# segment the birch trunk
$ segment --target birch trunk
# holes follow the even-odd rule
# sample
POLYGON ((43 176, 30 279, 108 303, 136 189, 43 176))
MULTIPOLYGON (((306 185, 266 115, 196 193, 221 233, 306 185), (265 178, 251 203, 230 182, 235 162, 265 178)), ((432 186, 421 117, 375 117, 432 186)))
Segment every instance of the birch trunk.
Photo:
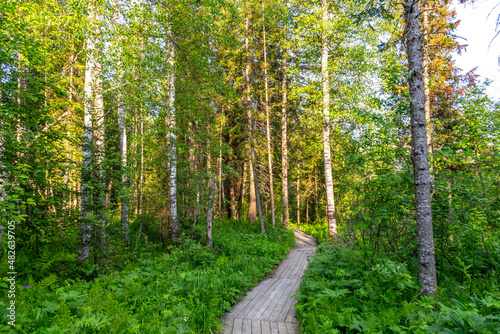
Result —
MULTIPOLYGON (((127 166, 127 136, 125 120, 126 117, 121 87, 123 83, 123 71, 121 59, 121 49, 120 42, 121 38, 119 36, 118 41, 118 49, 117 72, 119 85, 120 87, 117 91, 118 118, 120 146, 121 178, 121 186, 122 190, 121 199, 121 222, 122 232, 129 249, 130 247, 130 240, 128 216, 128 193, 127 166)), ((114 21, 116 27, 120 27, 119 17, 120 5, 119 0, 114 0, 114 21)))
MULTIPOLYGON (((97 220, 94 231, 101 252, 107 245, 107 217, 106 196, 107 190, 104 170, 105 140, 105 129, 104 120, 105 116, 104 109, 103 86, 102 76, 103 74, 103 66, 99 58, 100 57, 96 57, 95 66, 96 75, 95 76, 94 105, 95 109, 94 122, 94 134, 95 146, 94 155, 95 167, 93 168, 95 172, 93 178, 95 179, 94 186, 94 204, 97 220)), ((100 50, 98 47, 97 51, 99 54, 100 50)), ((99 260, 102 262, 102 255, 99 260)))
MULTIPOLYGON (((282 88, 282 121, 281 125, 282 135, 282 199, 283 209, 282 224, 287 227, 289 223, 289 205, 288 182, 288 158, 287 135, 287 66, 287 51, 285 47, 283 54, 283 67, 282 88)), ((285 40, 287 35, 286 28, 286 21, 285 24, 285 40)), ((287 6, 286 0, 284 5, 287 6)))
MULTIPOLYGON (((263 43, 264 59, 265 93, 266 124, 267 146, 268 166, 269 170, 270 198, 271 209, 272 223, 273 229, 275 226, 275 214, 274 197, 273 174, 272 160, 271 141, 270 121, 269 100, 268 76, 267 67, 267 56, 266 33, 265 25, 263 27, 263 43)), ((264 3, 262 3, 263 11, 264 14, 264 3)), ((265 19, 263 16, 263 22, 265 23, 265 19)))
POLYGON ((327 203, 326 213, 328 224, 329 235, 330 239, 337 239, 337 227, 335 207, 332 170, 330 142, 330 88, 329 79, 328 56, 328 44, 327 29, 329 20, 328 19, 328 5, 327 0, 322 0, 322 19, 323 27, 321 39, 322 41, 322 71, 323 105, 323 151, 325 175, 325 183, 327 203))
MULTIPOLYGON (((192 120, 188 121, 188 127, 189 135, 188 133, 189 156, 188 160, 189 164, 189 169, 193 176, 196 175, 197 168, 195 152, 195 141, 193 136, 194 130, 194 124, 192 120)), ((189 216, 193 216, 195 212, 195 207, 194 209, 191 205, 188 210, 188 214, 189 216)), ((190 193, 191 200, 197 199, 195 200, 198 201, 197 194, 193 193, 192 196, 190 193)))
POLYGON ((419 271, 419 282, 422 287, 421 294, 427 296, 435 296, 437 287, 432 219, 431 198, 430 194, 432 182, 429 171, 429 164, 427 146, 427 137, 425 113, 425 100, 422 57, 422 47, 421 43, 422 35, 419 24, 420 8, 417 0, 406 0, 404 4, 404 12, 406 25, 405 30, 409 71, 409 79, 412 141, 412 150, 411 155, 414 173, 415 192, 419 271))
POLYGON ((91 28, 86 40, 86 61, 84 91, 84 125, 83 138, 82 161, 81 190, 81 217, 82 223, 80 227, 81 233, 81 245, 79 257, 80 262, 86 261, 90 255, 90 247, 92 232, 92 215, 93 207, 90 184, 92 180, 93 169, 92 162, 94 152, 93 147, 94 136, 93 131, 93 116, 95 112, 95 107, 96 69, 96 44, 97 40, 96 25, 97 18, 95 6, 91 4, 89 9, 91 25, 91 28))
POLYGON ((212 248, 212 234, 213 216, 215 197, 215 182, 214 173, 212 169, 211 162, 211 156, 209 152, 207 159, 207 169, 210 174, 209 189, 209 195, 207 213, 207 223, 206 230, 207 234, 206 245, 208 248, 212 248))
POLYGON ((246 35, 245 40, 246 62, 246 69, 245 73, 246 85, 246 100, 247 114, 249 130, 249 137, 251 160, 251 177, 253 173, 253 183, 255 194, 255 198, 261 230, 262 233, 265 233, 265 227, 263 217, 262 209, 262 205, 260 199, 259 189, 258 182, 258 176, 256 168, 256 157, 254 148, 253 133, 252 106, 251 91, 250 76, 251 66, 251 62, 249 48, 249 27, 250 23, 249 8, 249 4, 247 0, 246 5, 247 13, 245 27, 246 35))
POLYGON ((168 95, 166 119, 168 147, 169 165, 169 227, 171 240, 175 243, 177 242, 180 228, 177 212, 177 152, 175 128, 176 128, 175 113, 175 66, 174 62, 175 56, 175 46, 172 40, 172 35, 169 27, 167 38, 167 62, 169 65, 169 73, 167 77, 167 85, 168 95))

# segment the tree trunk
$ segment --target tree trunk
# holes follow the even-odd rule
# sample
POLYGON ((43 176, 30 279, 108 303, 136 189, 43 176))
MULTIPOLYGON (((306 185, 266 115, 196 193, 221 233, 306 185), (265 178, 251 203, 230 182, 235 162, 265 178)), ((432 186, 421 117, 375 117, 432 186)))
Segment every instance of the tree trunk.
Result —
POLYGON ((300 171, 297 180, 297 215, 297 225, 300 225, 300 204, 301 206, 300 197, 300 171))
MULTIPOLYGON (((268 81, 269 81, 267 69, 267 56, 266 33, 265 25, 264 23, 263 30, 263 40, 264 62, 264 68, 265 90, 265 98, 266 120, 267 149, 268 162, 269 174, 271 214, 272 218, 272 223, 273 229, 275 226, 275 214, 274 197, 273 174, 272 158, 271 141, 270 121, 269 100, 269 87, 268 81)), ((262 5, 263 12, 264 14, 264 1, 262 5)), ((265 23, 265 19, 263 14, 263 22, 265 23)))
MULTIPOLYGON (((130 237, 128 217, 128 191, 127 168, 127 136, 125 120, 126 117, 121 86, 117 91, 118 117, 120 147, 121 177, 121 186, 122 190, 121 199, 121 222, 122 232, 129 249, 130 247, 130 237)), ((119 85, 122 86, 123 76, 123 72, 121 60, 121 46, 118 46, 118 50, 117 72, 119 85)), ((114 19, 116 28, 120 26, 119 17, 120 4, 118 0, 114 0, 114 19)), ((118 43, 120 43, 120 39, 118 39, 118 43)))
POLYGON ((180 227, 177 212, 177 152, 175 128, 176 128, 175 113, 175 69, 174 65, 175 51, 175 46, 172 40, 172 35, 169 26, 169 30, 167 36, 167 62, 169 66, 167 78, 167 87, 168 95, 166 121, 167 128, 167 132, 169 164, 169 224, 170 236, 173 242, 177 243, 180 227))
POLYGON ((249 192, 249 202, 248 217, 249 221, 254 222, 257 218, 257 205, 256 198, 255 183, 255 179, 253 171, 253 160, 251 163, 250 173, 249 192))
POLYGON ((322 0, 322 15, 323 27, 321 39, 322 39, 322 73, 323 95, 323 151, 325 175, 325 183, 327 202, 326 214, 328 222, 329 235, 330 239, 337 239, 337 227, 335 207, 332 170, 331 161, 330 136, 330 88, 329 79, 328 56, 328 39, 327 35, 328 17, 328 5, 327 0, 322 0))
MULTIPOLYGON (((430 53, 429 32, 430 34, 429 23, 429 12, 431 9, 430 4, 425 0, 423 10, 423 30, 424 34, 423 41, 424 45, 423 52, 423 77, 424 83, 425 105, 425 118, 427 126, 427 142, 428 154, 430 155, 430 159, 432 159, 433 148, 432 145, 432 133, 431 114, 430 91, 430 61, 431 63, 430 53)), ((432 171, 432 163, 430 167, 432 171)))
POLYGON ((422 287, 421 294, 427 296, 435 296, 437 288, 434 242, 433 234, 431 200, 431 188, 432 182, 429 171, 429 165, 427 147, 427 138, 425 112, 425 98, 423 76, 421 33, 419 25, 420 8, 417 0, 405 0, 404 11, 406 27, 405 28, 409 74, 410 103, 411 115, 412 149, 411 156, 413 164, 415 189, 416 214, 419 264, 419 282, 422 287))
MULTIPOLYGON (((283 67, 282 88, 282 122, 281 126, 282 134, 282 201, 283 207, 282 224, 287 227, 289 223, 289 205, 288 182, 288 158, 287 135, 287 66, 287 56, 288 58, 286 47, 283 51, 283 67)), ((286 21, 284 22, 285 28, 285 42, 287 36, 286 21)), ((287 2, 285 0, 285 6, 287 6, 287 2)))
POLYGON ((240 199, 239 203, 238 216, 242 216, 242 209, 244 204, 244 200, 246 197, 245 190, 246 192, 246 188, 247 168, 247 160, 244 160, 243 163, 242 177, 239 185, 240 193, 240 199))
POLYGON ((213 216, 215 197, 215 182, 214 173, 212 169, 211 162, 211 155, 209 152, 207 159, 207 169, 210 175, 209 180, 210 178, 209 185, 209 193, 207 213, 207 225, 206 229, 207 235, 206 244, 208 248, 212 248, 212 232, 213 216))
POLYGON ((79 261, 86 261, 90 255, 90 248, 92 232, 92 212, 94 208, 92 201, 91 187, 89 185, 92 181, 94 167, 92 163, 94 153, 93 146, 94 137, 93 128, 93 116, 95 112, 95 90, 97 86, 96 79, 97 74, 96 53, 97 46, 96 44, 98 35, 96 26, 97 16, 96 10, 94 5, 90 3, 89 10, 92 27, 88 34, 86 42, 86 49, 87 49, 85 74, 84 93, 84 125, 83 138, 82 161, 81 188, 81 218, 82 222, 80 228, 81 232, 79 261))
MULTIPOLYGON (((194 123, 191 119, 188 123, 188 137, 187 137, 189 148, 189 158, 188 156, 189 169, 192 176, 196 175, 197 167, 195 151, 196 147, 195 146, 195 142, 193 134, 194 134, 194 123)), ((195 208, 189 205, 188 212, 188 216, 193 216, 195 212, 195 208)), ((188 200, 191 199, 191 201, 198 200, 196 193, 193 193, 188 196, 188 200)), ((190 185, 195 184, 190 182, 190 185)))
POLYGON ((254 146, 253 135, 252 105, 251 92, 250 76, 251 66, 251 62, 249 48, 249 27, 250 23, 249 4, 247 0, 246 5, 246 12, 247 10, 245 27, 246 35, 245 40, 246 62, 246 69, 245 73, 246 85, 246 102, 248 123, 249 129, 249 137, 251 160, 251 178, 253 174, 253 182, 250 183, 254 186, 255 198, 259 220, 261 228, 261 232, 265 234, 265 227, 263 217, 262 209, 262 205, 260 199, 259 189, 258 182, 258 176, 256 166, 256 158, 254 146))

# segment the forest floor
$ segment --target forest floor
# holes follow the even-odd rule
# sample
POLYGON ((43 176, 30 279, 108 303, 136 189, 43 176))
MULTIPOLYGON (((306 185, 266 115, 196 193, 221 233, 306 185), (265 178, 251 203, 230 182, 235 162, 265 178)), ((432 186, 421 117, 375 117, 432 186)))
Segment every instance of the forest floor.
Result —
POLYGON ((292 297, 298 291, 302 275, 308 265, 308 258, 315 254, 317 243, 315 238, 293 227, 296 240, 295 246, 278 266, 271 277, 263 280, 254 288, 225 315, 223 319, 225 329, 224 334, 292 334, 299 333, 299 326, 294 305, 298 301, 292 297))

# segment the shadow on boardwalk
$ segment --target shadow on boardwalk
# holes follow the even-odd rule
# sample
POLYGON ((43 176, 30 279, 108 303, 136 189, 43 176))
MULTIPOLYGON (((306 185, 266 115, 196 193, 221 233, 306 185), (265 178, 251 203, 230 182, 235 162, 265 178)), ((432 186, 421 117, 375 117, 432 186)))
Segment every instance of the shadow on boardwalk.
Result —
POLYGON ((226 334, 292 334, 299 333, 295 307, 296 299, 292 298, 299 287, 301 278, 308 264, 307 259, 315 253, 317 243, 315 239, 299 230, 294 228, 296 240, 295 246, 289 253, 286 259, 281 262, 275 271, 273 277, 265 279, 254 288, 223 317, 224 326, 226 329, 222 332, 226 334))

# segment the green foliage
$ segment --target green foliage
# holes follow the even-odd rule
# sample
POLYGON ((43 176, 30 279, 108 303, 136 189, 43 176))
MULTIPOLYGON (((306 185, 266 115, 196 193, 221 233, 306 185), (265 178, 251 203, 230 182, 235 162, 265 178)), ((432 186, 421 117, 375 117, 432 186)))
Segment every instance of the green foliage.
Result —
MULTIPOLYGON (((16 292, 17 309, 16 326, 19 333, 206 333, 215 333, 221 326, 219 318, 255 284, 286 256, 288 251, 294 244, 294 235, 290 230, 270 228, 268 234, 259 234, 258 224, 251 224, 245 221, 219 221, 214 224, 214 248, 210 250, 200 244, 203 240, 197 239, 190 248, 188 239, 169 253, 155 256, 146 253, 120 271, 99 277, 91 282, 71 279, 62 280, 52 274, 36 282, 31 279, 25 282, 26 286, 18 288, 16 292)), ((0 304, 2 310, 0 316, 5 319, 6 299, 1 299, 0 304)), ((42 266, 49 266, 50 261, 41 260, 42 266)))
MULTIPOLYGON (((440 291, 440 302, 435 302, 432 298, 418 297, 419 291, 416 275, 410 273, 406 265, 386 258, 375 259, 372 263, 364 257, 362 251, 358 251, 339 245, 322 243, 305 273, 298 295, 299 301, 296 306, 303 333, 430 333, 498 333, 500 329, 500 297, 500 282, 497 277, 487 280, 488 289, 469 295, 468 290, 472 285, 460 286, 454 289, 444 289, 440 291)), ((468 283, 477 286, 485 282, 477 279, 468 283)), ((446 286, 453 283, 449 281, 446 286)))

